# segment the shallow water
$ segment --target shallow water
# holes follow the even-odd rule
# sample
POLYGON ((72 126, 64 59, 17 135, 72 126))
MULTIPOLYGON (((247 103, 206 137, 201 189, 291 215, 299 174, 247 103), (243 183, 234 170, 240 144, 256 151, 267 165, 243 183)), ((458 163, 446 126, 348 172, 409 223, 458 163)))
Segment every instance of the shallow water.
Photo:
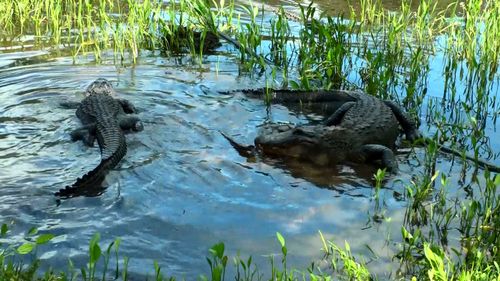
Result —
MULTIPOLYGON (((381 257, 368 265, 376 274, 396 269, 390 260, 396 249, 392 243, 387 244, 387 236, 399 239, 406 202, 396 199, 413 176, 421 174, 422 170, 413 156, 399 155, 400 173, 390 176, 381 193, 390 222, 372 224, 368 220, 373 211, 371 176, 375 168, 340 165, 320 170, 297 163, 285 164, 271 160, 251 162, 239 156, 218 132, 223 131, 246 143, 252 143, 260 124, 269 120, 305 123, 322 116, 292 111, 278 104, 268 108, 263 101, 248 98, 239 93, 222 94, 217 91, 264 86, 264 80, 239 75, 237 58, 221 54, 204 57, 203 66, 192 65, 188 58, 166 58, 157 53, 143 52, 135 66, 117 67, 109 60, 97 65, 92 58, 79 58, 75 64, 71 58, 37 51, 17 52, 7 50, 0 54, 0 212, 2 221, 13 225, 11 239, 20 240, 29 228, 38 227, 40 231, 58 235, 50 245, 42 246, 43 258, 52 267, 65 268, 69 256, 79 268, 85 264, 89 240, 96 231, 100 233, 106 245, 118 236, 122 238, 120 252, 131 259, 129 268, 132 273, 142 275, 153 272, 153 260, 158 260, 164 274, 193 279, 202 273, 208 274, 208 266, 204 258, 210 246, 220 241, 225 242, 228 253, 233 256, 239 251, 243 257, 250 255, 265 268, 269 255, 281 253, 275 234, 281 232, 287 240, 290 265, 303 268, 321 257, 318 230, 341 245, 347 239, 354 254, 365 254, 369 261, 368 245, 381 257), (72 110, 61 108, 60 102, 82 100, 85 86, 100 77, 110 80, 121 98, 129 99, 138 109, 145 126, 144 131, 127 135, 128 152, 117 168, 110 172, 106 179, 108 187, 105 193, 97 198, 79 197, 57 203, 53 193, 93 168, 99 162, 99 148, 87 148, 80 142, 70 142, 69 133, 80 124, 72 110)), ((438 168, 450 172, 452 191, 459 192, 460 163, 450 168, 450 156, 440 155, 438 168)), ((417 159, 422 159, 423 149, 417 149, 417 159)), ((496 134, 494 128, 488 127, 489 133, 496 134)), ((493 140, 496 151, 500 145, 493 140)))
MULTIPOLYGON (((361 9, 361 0, 313 0, 315 1, 303 0, 299 1, 295 0, 270 0, 266 1, 253 1, 253 3, 264 3, 268 5, 275 6, 282 5, 287 11, 291 11, 300 16, 300 9, 297 8, 297 2, 304 7, 306 7, 312 3, 313 7, 316 7, 318 12, 324 12, 330 15, 335 16, 343 15, 347 18, 350 14, 352 9, 359 12, 361 9)), ((396 11, 400 9, 402 1, 400 0, 378 0, 385 9, 396 11)), ((455 2, 454 0, 441 0, 431 4, 436 4, 436 11, 441 11, 446 9, 451 4, 455 2)), ((418 10, 419 1, 411 1, 410 6, 413 11, 418 10)), ((251 3, 248 1, 240 0, 235 2, 240 2, 244 4, 251 3)), ((376 0, 371 2, 377 2, 376 0)))
POLYGON ((0 130, 2 138, 0 152, 1 210, 3 220, 14 224, 14 231, 19 232, 34 226, 59 236, 52 248, 51 264, 66 264, 66 255, 76 259, 83 254, 93 233, 98 232, 107 239, 122 237, 122 253, 134 260, 131 270, 143 273, 142 268, 152 268, 152 259, 158 260, 166 273, 188 277, 193 277, 204 271, 205 262, 202 258, 212 244, 224 240, 230 249, 257 256, 272 253, 272 249, 278 249, 274 233, 280 231, 289 239, 291 248, 311 244, 309 252, 302 251, 294 259, 305 262, 319 255, 318 229, 333 234, 349 232, 354 228, 353 217, 362 228, 367 206, 341 214, 355 201, 364 202, 371 192, 370 183, 358 178, 352 169, 345 167, 330 169, 327 176, 318 176, 318 171, 296 167, 296 173, 306 174, 324 188, 318 188, 310 181, 294 177, 288 169, 279 168, 279 163, 249 163, 238 155, 220 135, 219 130, 235 135, 240 141, 251 142, 256 134, 256 127, 269 119, 304 123, 307 119, 280 106, 272 107, 270 113, 262 101, 249 99, 240 94, 221 95, 216 90, 250 87, 251 79, 237 77, 236 64, 230 60, 219 61, 220 71, 217 75, 213 69, 216 57, 209 57, 201 71, 186 65, 180 65, 154 54, 142 57, 136 66, 124 68, 88 63, 74 64, 67 58, 36 60, 32 64, 3 68, 0 73, 2 123, 0 130), (94 198, 74 198, 57 205, 53 192, 73 181, 99 162, 99 150, 69 140, 68 133, 80 124, 73 111, 60 107, 60 101, 79 101, 87 84, 100 76, 112 81, 121 98, 126 98, 135 104, 145 125, 144 132, 127 135, 128 153, 117 168, 106 177, 109 186, 102 196, 94 198))

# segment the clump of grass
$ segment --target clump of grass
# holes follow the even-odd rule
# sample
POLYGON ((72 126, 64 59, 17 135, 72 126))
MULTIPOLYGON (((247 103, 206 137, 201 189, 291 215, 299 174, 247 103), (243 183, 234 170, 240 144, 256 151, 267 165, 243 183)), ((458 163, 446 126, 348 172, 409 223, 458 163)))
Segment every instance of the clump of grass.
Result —
POLYGON ((232 11, 226 12, 223 1, 216 14, 212 11, 206 1, 181 1, 164 6, 161 2, 149 0, 141 1, 100 0, 96 1, 86 0, 44 0, 40 1, 28 0, 0 0, 0 25, 3 29, 1 36, 15 43, 23 44, 22 38, 27 35, 35 35, 35 46, 42 48, 46 46, 54 46, 64 51, 68 49, 73 57, 90 52, 99 60, 103 50, 112 49, 119 62, 129 59, 134 63, 141 49, 152 49, 163 48, 174 53, 186 47, 190 48, 194 52, 199 51, 206 38, 207 30, 215 33, 215 20, 213 15, 231 15, 232 11), (198 38, 193 39, 193 31, 196 27, 200 29, 199 34, 195 33, 198 38), (174 42, 173 37, 182 39, 180 43, 174 42))
POLYGON ((498 213, 500 209, 500 198, 498 194, 498 186, 500 186, 500 175, 494 176, 484 173, 484 185, 476 184, 479 191, 470 199, 463 201, 458 200, 449 201, 446 190, 449 182, 446 176, 441 176, 439 192, 432 192, 433 189, 438 189, 436 184, 437 174, 428 181, 408 188, 408 196, 410 203, 405 216, 405 224, 402 228, 402 247, 400 252, 397 256, 401 262, 403 269, 401 275, 416 275, 419 279, 432 274, 439 280, 470 280, 462 278, 478 274, 475 280, 494 280, 499 277, 500 269, 497 262, 500 254, 498 246, 500 242, 498 232, 499 226, 498 213), (449 245, 448 234, 452 228, 457 228, 461 243, 449 245), (436 276, 445 276, 445 279, 440 279, 436 276), (447 263, 447 269, 443 265, 447 263))
MULTIPOLYGON (((225 252, 225 245, 221 242, 215 244, 208 250, 209 254, 206 258, 210 275, 201 275, 199 280, 210 280, 214 281, 233 280, 243 281, 260 280, 267 278, 271 280, 303 280, 307 278, 313 280, 329 280, 333 277, 352 280, 369 280, 370 275, 365 265, 356 261, 351 253, 347 241, 344 249, 325 239, 320 231, 320 238, 323 243, 324 259, 329 265, 328 270, 315 267, 313 263, 309 269, 298 269, 290 268, 287 264, 288 249, 285 239, 279 232, 275 234, 280 247, 281 258, 278 263, 272 255, 269 260, 270 266, 269 272, 261 272, 252 258, 243 259, 238 255, 232 259, 235 270, 235 276, 226 276, 227 266, 231 266, 230 259, 225 252)), ((18 254, 24 255, 28 253, 17 250, 17 252, 13 250, 14 246, 10 245, 0 252, 0 280, 41 280, 45 281, 60 280, 83 280, 87 281, 102 280, 109 280, 108 271, 110 260, 114 258, 115 264, 111 271, 113 279, 128 280, 128 258, 123 259, 124 267, 120 269, 118 248, 121 240, 117 239, 108 245, 104 253, 99 243, 101 235, 95 234, 89 242, 88 263, 78 271, 70 260, 67 273, 59 269, 54 271, 50 270, 45 273, 37 272, 41 262, 37 259, 27 267, 12 260, 18 254), (103 263, 102 269, 97 271, 97 263, 103 263)), ((165 277, 162 273, 158 262, 153 261, 153 272, 154 280, 177 280, 173 277, 165 277)), ((5 223, 2 229, 3 237, 7 231, 5 223)))
MULTIPOLYGON (((5 246, 0 243, 0 280, 34 280, 37 276, 37 271, 41 263, 37 260, 25 266, 22 262, 16 262, 15 259, 17 255, 27 255, 31 253, 36 253, 38 248, 42 245, 47 244, 55 236, 47 233, 43 234, 38 234, 38 230, 35 228, 31 228, 25 236, 23 243, 19 245, 9 244, 5 246)), ((0 238, 5 238, 9 231, 7 224, 2 224, 0 231, 0 238)), ((46 280, 57 280, 58 278, 50 272, 45 273, 46 280)))

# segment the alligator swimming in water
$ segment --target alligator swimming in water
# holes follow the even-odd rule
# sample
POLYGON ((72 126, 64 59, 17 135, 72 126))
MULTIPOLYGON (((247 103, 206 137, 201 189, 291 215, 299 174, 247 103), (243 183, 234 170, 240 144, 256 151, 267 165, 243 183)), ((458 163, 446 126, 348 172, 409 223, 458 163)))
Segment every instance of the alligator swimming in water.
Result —
MULTIPOLYGON (((383 166, 394 172, 398 167, 392 150, 399 134, 399 127, 402 127, 408 140, 412 141, 421 136, 416 125, 398 105, 389 101, 383 101, 364 93, 351 91, 317 91, 313 92, 284 90, 272 90, 267 94, 273 102, 280 102, 291 103, 300 101, 303 105, 336 103, 338 109, 321 124, 296 126, 289 124, 272 124, 264 125, 259 134, 255 139, 255 145, 246 146, 237 143, 227 135, 223 134, 242 156, 254 156, 259 153, 272 156, 298 158, 321 166, 335 164, 346 161, 359 162, 365 162, 369 160, 380 160, 383 166)), ((265 90, 245 90, 247 95, 262 95, 265 90)))
MULTIPOLYGON (((272 103, 279 103, 284 105, 293 111, 298 111, 306 113, 311 112, 316 114, 319 113, 325 116, 331 115, 347 102, 353 102, 357 101, 361 93, 357 92, 338 90, 320 90, 312 92, 308 91, 280 90, 271 90, 263 88, 261 89, 250 89, 221 92, 227 94, 237 92, 241 92, 250 97, 264 99, 272 103)), ((432 142, 436 146, 436 141, 426 137, 422 137, 419 132, 415 129, 415 123, 406 117, 404 112, 400 110, 398 105, 388 101, 383 102, 394 110, 402 128, 407 128, 406 132, 407 138, 411 141, 418 139, 414 144, 419 145, 427 145, 432 142), (398 118, 399 113, 403 115, 398 118)), ((473 162, 480 168, 487 169, 491 172, 500 173, 500 166, 483 159, 478 158, 468 154, 464 155, 462 151, 438 143, 437 145, 440 151, 460 157, 473 162)), ((242 154, 248 154, 247 151, 242 154)))
POLYGON ((81 120, 83 127, 75 130, 70 134, 73 141, 82 140, 87 146, 92 146, 97 138, 101 153, 101 160, 98 166, 80 178, 77 179, 75 183, 62 189, 55 193, 56 196, 67 197, 71 197, 83 195, 90 196, 96 196, 103 192, 101 185, 108 171, 114 168, 125 155, 127 151, 124 133, 125 130, 139 131, 143 131, 143 125, 137 116, 127 116, 126 114, 136 113, 135 107, 127 100, 114 98, 115 91, 110 83, 105 79, 99 78, 86 88, 85 98, 78 105, 76 112, 77 117, 81 120))

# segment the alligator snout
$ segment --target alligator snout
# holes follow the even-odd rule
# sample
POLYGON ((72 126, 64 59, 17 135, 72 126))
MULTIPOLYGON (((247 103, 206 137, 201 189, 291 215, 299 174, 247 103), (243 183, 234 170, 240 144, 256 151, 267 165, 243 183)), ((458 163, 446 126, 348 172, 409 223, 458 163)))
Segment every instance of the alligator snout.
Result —
POLYGON ((318 144, 318 139, 310 134, 308 132, 307 128, 299 127, 294 127, 290 125, 277 124, 273 125, 269 125, 263 128, 262 132, 255 140, 255 147, 266 154, 274 155, 297 158, 308 158, 310 154, 314 151, 318 144))
POLYGON ((94 94, 101 94, 112 95, 114 94, 114 90, 110 82, 107 80, 103 78, 99 78, 90 84, 87 88, 86 93, 87 95, 94 94))

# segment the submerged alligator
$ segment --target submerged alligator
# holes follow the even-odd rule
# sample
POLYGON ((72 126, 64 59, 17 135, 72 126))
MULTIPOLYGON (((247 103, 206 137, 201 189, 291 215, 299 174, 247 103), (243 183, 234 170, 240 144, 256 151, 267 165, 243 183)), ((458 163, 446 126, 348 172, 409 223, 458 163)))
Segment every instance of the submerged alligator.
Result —
MULTIPOLYGON (((289 124, 265 124, 254 141, 255 145, 241 145, 223 133, 222 134, 241 155, 246 157, 255 156, 259 154, 289 158, 298 158, 321 166, 335 164, 346 161, 357 162, 367 162, 373 160, 380 160, 383 166, 392 171, 397 170, 397 163, 393 152, 400 125, 405 133, 408 140, 413 141, 421 136, 416 125, 398 105, 390 101, 383 101, 372 96, 360 92, 348 91, 317 91, 313 92, 285 90, 272 90, 267 94, 271 101, 290 103, 299 101, 304 105, 316 103, 321 104, 335 103, 340 106, 334 113, 321 124, 297 126, 289 124)), ((245 90, 246 95, 262 95, 265 90, 245 90)))
POLYGON ((115 92, 110 83, 105 79, 99 78, 87 87, 85 97, 77 106, 76 114, 84 126, 71 132, 71 137, 73 141, 82 140, 87 146, 92 146, 97 138, 101 153, 101 160, 98 166, 80 178, 77 179, 75 183, 62 189, 55 193, 56 196, 67 197, 71 197, 83 195, 90 196, 95 196, 100 194, 104 190, 101 186, 108 171, 114 168, 125 155, 127 151, 124 133, 125 130, 139 131, 143 131, 143 125, 137 116, 127 116, 126 114, 136 113, 136 109, 129 101, 122 99, 115 99, 113 96, 115 92))

